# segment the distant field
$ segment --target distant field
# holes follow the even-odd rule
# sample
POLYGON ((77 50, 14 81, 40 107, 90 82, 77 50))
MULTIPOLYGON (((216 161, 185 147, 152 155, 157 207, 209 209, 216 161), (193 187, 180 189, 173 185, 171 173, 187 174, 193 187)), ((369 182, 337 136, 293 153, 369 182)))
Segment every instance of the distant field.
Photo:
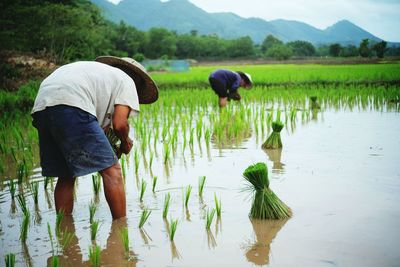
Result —
POLYGON ((191 67, 189 72, 174 73, 160 72, 151 74, 160 87, 203 87, 208 86, 208 75, 214 70, 221 68, 244 71, 252 75, 255 85, 266 86, 284 84, 294 84, 311 83, 315 84, 334 83, 393 83, 397 84, 400 83, 400 63, 391 63, 387 64, 365 64, 343 65, 296 64, 281 64, 259 65, 227 65, 201 66, 191 67))

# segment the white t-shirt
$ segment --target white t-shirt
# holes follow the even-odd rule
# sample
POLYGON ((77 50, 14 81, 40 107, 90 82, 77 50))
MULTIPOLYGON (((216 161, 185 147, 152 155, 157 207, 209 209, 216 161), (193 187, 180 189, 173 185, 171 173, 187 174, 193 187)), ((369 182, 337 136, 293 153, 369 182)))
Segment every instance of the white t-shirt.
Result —
POLYGON ((45 79, 41 84, 33 108, 32 113, 43 110, 47 107, 58 105, 66 105, 76 107, 88 112, 96 117, 101 127, 103 128, 111 124, 112 115, 114 112, 114 105, 118 104, 127 106, 131 108, 130 117, 139 112, 139 102, 135 84, 132 78, 120 69, 102 63, 91 61, 81 61, 79 62, 71 63, 60 67, 45 79))

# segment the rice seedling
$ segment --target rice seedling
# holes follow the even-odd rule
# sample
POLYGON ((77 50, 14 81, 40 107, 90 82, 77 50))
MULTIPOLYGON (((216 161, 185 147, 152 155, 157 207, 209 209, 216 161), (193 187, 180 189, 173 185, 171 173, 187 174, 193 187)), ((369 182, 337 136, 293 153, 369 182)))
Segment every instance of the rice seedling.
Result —
POLYGON ((121 155, 121 163, 122 173, 124 181, 125 183, 126 173, 126 162, 125 155, 121 155))
POLYGON ((144 194, 146 190, 147 185, 146 181, 142 180, 141 183, 139 198, 140 202, 144 201, 143 200, 144 194))
POLYGON ((89 217, 90 215, 89 220, 90 224, 94 223, 93 222, 94 216, 97 210, 97 205, 96 203, 92 201, 89 205, 89 217))
POLYGON ((204 187, 206 179, 206 176, 200 176, 199 179, 198 185, 199 183, 198 189, 198 193, 200 198, 202 198, 203 194, 204 187))
POLYGON ((25 163, 24 161, 24 163, 20 163, 18 166, 17 174, 18 184, 21 184, 23 182, 24 178, 27 178, 28 176, 28 172, 27 167, 25 163))
POLYGON ((91 234, 91 240, 94 241, 95 241, 99 227, 99 221, 93 221, 90 226, 91 234))
POLYGON ((282 148, 282 143, 280 133, 283 127, 284 126, 282 122, 278 121, 274 121, 273 123, 272 121, 272 127, 273 131, 264 143, 262 144, 262 148, 265 149, 273 149, 282 148))
POLYGON ((92 175, 92 181, 93 191, 96 197, 97 196, 98 196, 100 191, 101 181, 101 176, 98 174, 94 175, 92 175))
POLYGON ((194 133, 195 129, 193 128, 191 128, 190 131, 189 142, 189 146, 191 150, 193 150, 194 140, 194 133))
POLYGON ((217 217, 221 217, 222 209, 222 204, 220 198, 219 201, 217 197, 215 192, 214 194, 215 209, 216 210, 217 216, 217 217))
POLYGON ((17 256, 13 253, 8 253, 10 254, 5 255, 5 263, 6 267, 14 267, 15 265, 15 256, 17 256))
POLYGON ((149 166, 150 169, 152 169, 152 165, 154 160, 154 152, 152 151, 150 151, 149 166))
POLYGON ((317 100, 317 96, 311 96, 310 99, 311 100, 310 107, 312 109, 320 109, 320 106, 317 100))
POLYGON ((162 217, 165 218, 167 217, 168 212, 170 204, 171 197, 169 192, 165 195, 163 209, 163 213, 162 217))
POLYGON ((49 183, 52 183, 53 179, 53 177, 47 177, 47 175, 44 179, 44 190, 48 190, 47 189, 49 183))
POLYGON ((35 182, 32 182, 31 185, 31 189, 33 194, 34 204, 37 205, 38 205, 38 194, 39 184, 36 180, 35 182))
POLYGON ((164 164, 167 164, 169 160, 170 156, 171 149, 170 148, 169 143, 170 142, 166 141, 164 143, 164 164))
POLYGON ((152 186, 152 192, 155 193, 155 190, 158 178, 159 177, 155 176, 153 177, 152 186))
POLYGON ((52 267, 58 267, 59 265, 59 256, 52 256, 52 267))
POLYGON ((254 196, 252 205, 250 213, 250 217, 254 219, 285 219, 291 217, 292 213, 290 208, 279 199, 275 194, 269 187, 268 171, 265 163, 258 163, 251 165, 244 171, 243 175, 246 181, 250 182, 249 189, 254 192, 254 196))
POLYGON ((147 209, 144 209, 141 214, 140 220, 139 223, 139 228, 142 228, 145 223, 150 215, 151 213, 151 211, 147 209))
POLYGON ((27 211, 24 214, 20 228, 20 239, 22 242, 26 242, 27 238, 29 225, 30 221, 30 213, 31 212, 27 211))
POLYGON ((189 184, 186 188, 186 189, 184 193, 184 203, 186 210, 188 207, 188 203, 189 201, 192 188, 191 184, 190 186, 189 184))
POLYGON ((16 186, 16 184, 13 179, 10 179, 8 185, 10 192, 12 200, 13 199, 15 198, 16 186))
POLYGON ((207 210, 206 217, 206 229, 209 230, 213 220, 216 210, 214 208, 210 211, 211 210, 207 210))
POLYGON ((101 250, 100 246, 96 245, 93 245, 89 247, 89 259, 92 267, 100 267, 101 265, 101 250))
POLYGON ((60 241, 59 241, 61 246, 64 251, 68 248, 71 243, 74 236, 73 232, 65 231, 63 232, 62 233, 62 237, 60 237, 60 241))
POLYGON ((125 227, 121 229, 119 234, 124 247, 125 253, 128 257, 129 253, 129 232, 127 227, 125 227))
POLYGON ((20 194, 16 196, 18 197, 17 198, 20 208, 22 211, 24 215, 28 214, 29 212, 27 208, 26 200, 24 196, 25 195, 20 194))
POLYGON ((172 240, 173 242, 174 238, 176 231, 178 223, 178 222, 177 218, 176 220, 171 219, 171 223, 170 221, 168 232, 169 232, 169 238, 171 242, 172 240))
POLYGON ((140 159, 139 161, 139 153, 137 149, 135 149, 134 154, 135 171, 135 174, 139 173, 138 172, 140 159))
POLYGON ((56 220, 55 231, 57 237, 60 237, 61 235, 61 223, 64 218, 64 214, 63 210, 59 210, 61 211, 57 212, 56 216, 56 220))
POLYGON ((52 266, 54 267, 58 267, 59 265, 59 257, 57 256, 58 252, 58 246, 56 251, 54 243, 53 237, 50 225, 51 224, 47 223, 47 228, 50 242, 52 250, 52 266))

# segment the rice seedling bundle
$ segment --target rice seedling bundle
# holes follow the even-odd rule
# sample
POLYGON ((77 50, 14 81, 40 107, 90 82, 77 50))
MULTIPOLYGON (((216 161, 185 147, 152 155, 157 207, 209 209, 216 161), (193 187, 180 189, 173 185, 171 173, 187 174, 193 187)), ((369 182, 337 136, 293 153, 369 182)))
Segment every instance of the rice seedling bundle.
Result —
POLYGON ((120 154, 119 153, 120 140, 119 139, 116 135, 112 128, 111 128, 107 131, 106 136, 107 138, 110 143, 110 144, 116 155, 120 154))
POLYGON ((246 180, 250 183, 250 189, 254 192, 254 196, 252 205, 250 213, 250 217, 254 219, 285 219, 291 217, 292 213, 290 208, 278 198, 275 194, 269 187, 268 171, 265 163, 257 163, 250 166, 244 171, 243 175, 246 180))
POLYGON ((283 127, 284 126, 282 122, 278 121, 274 121, 276 122, 272 122, 272 127, 273 131, 267 139, 262 145, 262 148, 265 149, 273 149, 282 148, 282 143, 280 133, 283 127))

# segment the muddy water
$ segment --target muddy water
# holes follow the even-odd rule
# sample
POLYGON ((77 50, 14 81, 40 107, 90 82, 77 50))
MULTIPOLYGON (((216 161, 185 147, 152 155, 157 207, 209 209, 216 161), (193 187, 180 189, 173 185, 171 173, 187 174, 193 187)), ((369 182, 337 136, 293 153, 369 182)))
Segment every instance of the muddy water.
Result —
MULTIPOLYGON (((128 160, 126 184, 128 211, 127 219, 112 222, 110 214, 102 192, 99 198, 99 207, 94 219, 100 220, 100 229, 95 241, 101 248, 102 265, 107 266, 361 266, 399 266, 400 232, 397 228, 400 224, 400 166, 399 162, 400 140, 400 114, 389 112, 365 111, 327 111, 306 124, 298 123, 294 131, 283 130, 281 134, 284 147, 281 151, 265 152, 260 147, 266 136, 252 136, 235 149, 206 148, 205 144, 198 145, 195 141, 193 156, 187 149, 182 157, 180 149, 166 169, 162 162, 162 144, 158 148, 159 158, 153 162, 152 173, 159 178, 155 194, 151 193, 151 175, 142 162, 136 176, 132 154, 128 160), (285 221, 251 221, 248 217, 251 203, 249 192, 243 192, 245 182, 241 175, 246 167, 257 162, 266 162, 269 169, 271 188, 293 211, 293 217, 285 221), (206 231, 204 215, 208 208, 214 208, 214 192, 222 201, 222 218, 213 221, 210 231, 206 231), (130 242, 129 261, 120 240, 119 230, 128 225, 130 242), (172 195, 172 201, 167 221, 162 219, 163 198, 168 191, 172 195), (172 218, 179 220, 174 242, 169 241, 166 226, 172 218), (150 208, 152 212, 142 231, 137 228, 142 207, 150 208), (182 188, 189 185, 193 186, 188 209, 183 209, 182 188), (138 185, 141 179, 146 180, 148 185, 142 204, 138 199, 138 185), (199 198, 197 188, 199 176, 207 176, 203 198, 199 198)), ((31 193, 25 193, 32 216, 26 245, 21 245, 19 238, 19 227, 23 217, 17 204, 15 212, 7 187, 0 192, 1 240, 0 258, 2 263, 6 253, 17 253, 17 266, 51 266, 51 247, 47 231, 47 221, 54 229, 55 215, 51 189, 47 190, 50 197, 46 198, 41 182, 38 208, 36 213, 31 193)), ((89 259, 90 234, 88 206, 93 197, 91 176, 78 178, 74 216, 63 221, 63 226, 74 233, 71 245, 60 257, 60 266, 90 266, 89 259)), ((37 174, 33 179, 42 179, 37 174)))

